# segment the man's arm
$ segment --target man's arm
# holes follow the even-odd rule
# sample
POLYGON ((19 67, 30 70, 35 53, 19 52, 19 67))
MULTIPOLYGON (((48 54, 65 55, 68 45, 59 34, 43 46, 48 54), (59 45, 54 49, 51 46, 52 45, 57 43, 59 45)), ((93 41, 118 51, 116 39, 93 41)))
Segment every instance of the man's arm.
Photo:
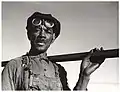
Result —
POLYGON ((14 72, 13 74, 15 66, 14 65, 14 61, 10 61, 5 67, 2 72, 2 90, 14 90, 15 89, 13 80, 13 76, 14 72))
POLYGON ((89 82, 90 78, 90 75, 104 62, 105 58, 102 57, 98 58, 94 58, 93 59, 92 54, 97 51, 102 51, 103 49, 102 47, 100 50, 95 48, 96 49, 91 50, 90 52, 82 61, 80 69, 80 73, 78 81, 76 85, 73 90, 87 90, 87 86, 89 82))
POLYGON ((68 85, 67 78, 67 73, 64 68, 65 67, 63 67, 59 64, 57 64, 57 65, 59 69, 58 68, 59 74, 59 76, 63 87, 63 91, 64 90, 68 91, 71 90, 68 85))
POLYGON ((89 82, 90 78, 89 76, 84 76, 80 74, 78 81, 76 85, 73 90, 87 90, 87 86, 89 82))

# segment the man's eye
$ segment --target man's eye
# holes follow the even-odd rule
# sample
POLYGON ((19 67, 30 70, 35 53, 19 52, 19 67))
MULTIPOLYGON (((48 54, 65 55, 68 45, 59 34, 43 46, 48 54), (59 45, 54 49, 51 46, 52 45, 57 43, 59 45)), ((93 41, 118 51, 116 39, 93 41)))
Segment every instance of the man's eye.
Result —
POLYGON ((53 33, 53 30, 51 29, 47 29, 46 31, 51 34, 53 33))
POLYGON ((35 28, 34 27, 33 32, 37 32, 41 30, 39 28, 35 28))

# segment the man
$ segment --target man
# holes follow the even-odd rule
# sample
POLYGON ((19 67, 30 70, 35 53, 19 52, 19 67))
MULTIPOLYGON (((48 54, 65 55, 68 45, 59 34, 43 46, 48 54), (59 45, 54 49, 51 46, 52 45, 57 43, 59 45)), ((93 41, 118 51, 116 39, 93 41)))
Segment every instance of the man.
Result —
MULTIPOLYGON (((17 58, 10 60, 11 61, 7 64, 2 73, 2 90, 70 90, 69 86, 68 88, 67 77, 66 79, 67 74, 65 70, 62 66, 58 64, 48 60, 46 52, 47 52, 47 50, 50 46, 60 34, 60 22, 54 17, 50 14, 45 14, 38 12, 36 12, 30 16, 27 21, 27 28, 26 26, 28 38, 30 40, 31 48, 29 52, 27 54, 17 58)), ((81 64, 79 78, 77 83, 73 90, 87 90, 87 86, 90 78, 91 73, 93 73, 101 64, 104 60, 104 58, 94 58, 93 59, 92 54, 97 51, 104 50, 102 48, 99 50, 100 49, 95 49, 91 50, 89 54, 83 59, 81 64)))

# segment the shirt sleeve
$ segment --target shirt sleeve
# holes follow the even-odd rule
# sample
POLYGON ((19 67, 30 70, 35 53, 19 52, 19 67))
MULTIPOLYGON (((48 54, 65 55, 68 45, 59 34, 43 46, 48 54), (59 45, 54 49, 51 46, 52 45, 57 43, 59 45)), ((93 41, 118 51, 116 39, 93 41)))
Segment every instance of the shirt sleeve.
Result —
POLYGON ((15 87, 14 84, 15 86, 14 81, 14 74, 16 65, 15 67, 15 61, 13 60, 11 60, 5 67, 2 72, 2 90, 14 90, 15 88, 15 87))
POLYGON ((66 91, 68 90, 69 92, 70 89, 68 85, 67 78, 67 73, 64 68, 65 67, 63 67, 59 64, 57 64, 59 68, 59 71, 58 69, 60 78, 63 88, 63 90, 67 90, 66 91))

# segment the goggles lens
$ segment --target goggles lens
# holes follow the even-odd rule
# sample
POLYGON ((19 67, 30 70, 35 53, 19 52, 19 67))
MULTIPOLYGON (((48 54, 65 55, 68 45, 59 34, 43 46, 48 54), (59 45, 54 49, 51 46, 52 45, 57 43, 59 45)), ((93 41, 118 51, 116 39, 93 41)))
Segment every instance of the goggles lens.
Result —
POLYGON ((54 27, 54 23, 50 20, 46 19, 41 19, 35 18, 32 20, 32 24, 35 26, 39 26, 43 24, 44 25, 49 28, 50 28, 54 27))
POLYGON ((32 21, 32 24, 35 26, 37 26, 41 25, 42 21, 36 18, 35 17, 32 21))

